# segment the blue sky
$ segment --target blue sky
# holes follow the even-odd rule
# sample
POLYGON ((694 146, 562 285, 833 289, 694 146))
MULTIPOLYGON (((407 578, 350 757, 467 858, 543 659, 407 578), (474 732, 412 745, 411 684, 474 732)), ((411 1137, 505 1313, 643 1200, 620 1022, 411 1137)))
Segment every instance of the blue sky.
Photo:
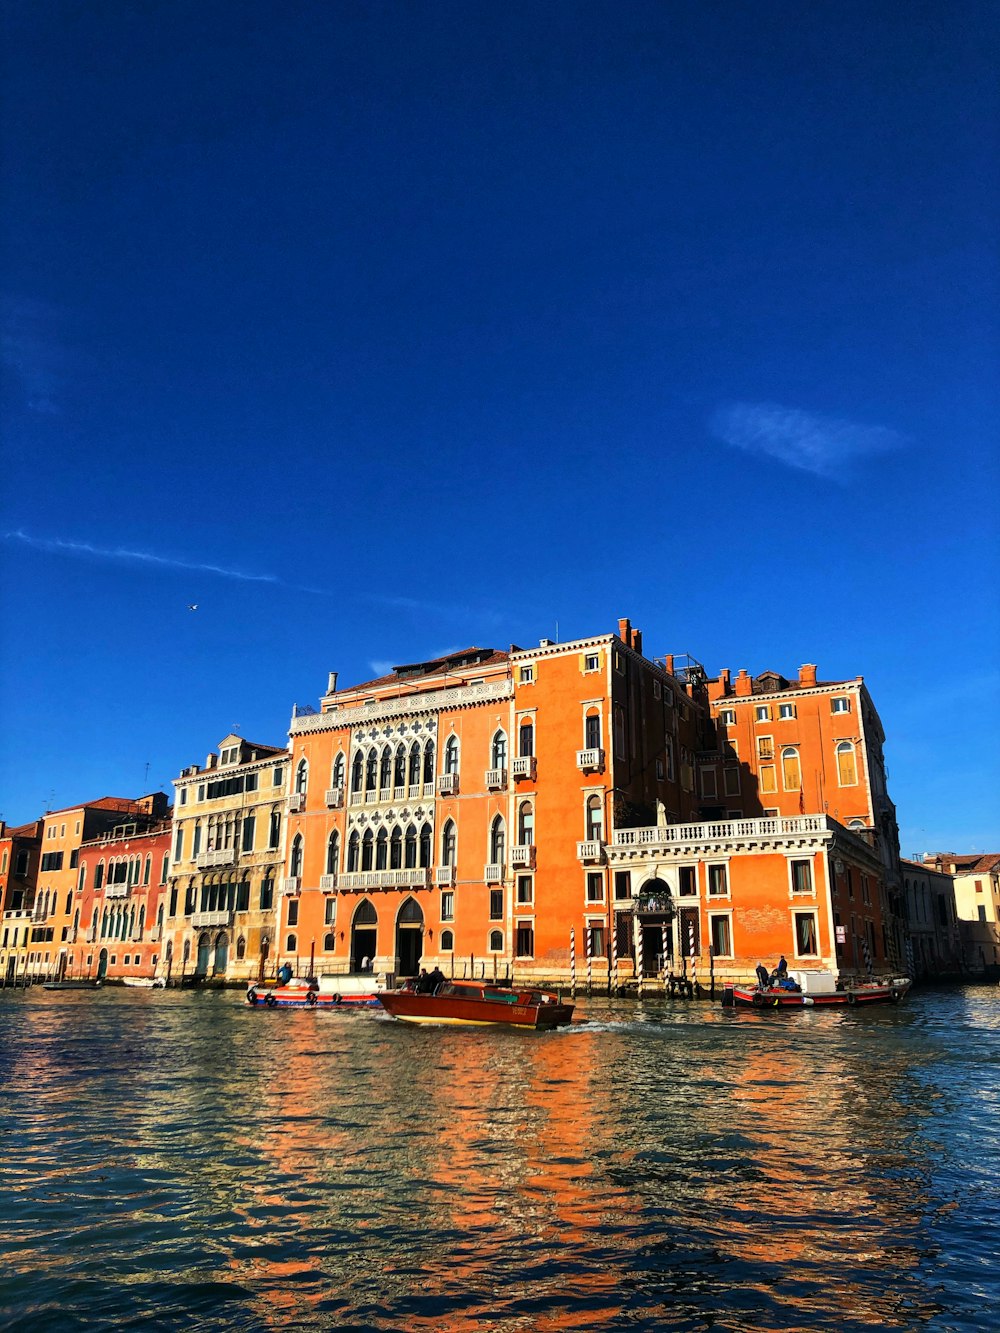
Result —
POLYGON ((3 417, 0 815, 14 823, 77 800, 162 786, 234 728, 258 741, 282 743, 293 703, 315 703, 333 669, 345 684, 452 647, 604 633, 629 614, 651 653, 690 652, 709 668, 791 671, 812 660, 826 679, 864 674, 883 719, 904 851, 1000 849, 998 537, 998 117, 995 6, 975 3, 309 3, 37 3, 8 5, 4 18, 3 417))

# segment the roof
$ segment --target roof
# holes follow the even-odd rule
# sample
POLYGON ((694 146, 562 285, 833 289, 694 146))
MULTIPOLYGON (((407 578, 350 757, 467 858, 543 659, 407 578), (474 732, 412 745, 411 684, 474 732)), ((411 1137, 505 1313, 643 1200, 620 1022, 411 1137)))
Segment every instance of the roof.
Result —
POLYGON ((384 686, 401 684, 413 680, 454 675, 460 670, 468 671, 506 663, 509 653, 491 648, 473 646, 434 659, 395 666, 389 674, 339 690, 337 693, 349 693, 374 689, 384 686))
POLYGON ((100 809, 112 811, 128 812, 136 807, 138 803, 137 799, 120 797, 105 796, 94 800, 84 801, 69 805, 53 811, 46 812, 45 819, 77 810, 94 809, 100 809))

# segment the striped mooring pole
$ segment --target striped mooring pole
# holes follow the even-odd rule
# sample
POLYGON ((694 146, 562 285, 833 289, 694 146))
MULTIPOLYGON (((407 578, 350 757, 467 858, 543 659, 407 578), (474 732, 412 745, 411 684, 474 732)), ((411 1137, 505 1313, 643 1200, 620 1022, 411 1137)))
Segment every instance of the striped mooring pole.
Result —
POLYGON ((638 992, 641 997, 644 972, 643 939, 643 934, 641 922, 638 927, 635 943, 636 974, 638 985, 638 992))
POLYGON ((575 940, 575 928, 571 928, 570 933, 570 961, 571 983, 571 992, 574 999, 576 995, 576 963, 575 940))
POLYGON ((588 997, 592 992, 592 964, 593 948, 592 927, 588 925, 585 932, 586 959, 587 979, 587 991, 588 997))
POLYGON ((693 921, 689 921, 688 925, 689 943, 689 953, 691 968, 691 980, 693 988, 697 986, 696 970, 695 929, 693 921))
POLYGON ((617 992, 618 980, 617 933, 613 918, 612 920, 611 936, 610 945, 610 955, 611 963, 609 975, 609 994, 617 992))
POLYGON ((668 967, 668 927, 665 921, 661 925, 662 974, 663 982, 665 992, 667 987, 668 967))

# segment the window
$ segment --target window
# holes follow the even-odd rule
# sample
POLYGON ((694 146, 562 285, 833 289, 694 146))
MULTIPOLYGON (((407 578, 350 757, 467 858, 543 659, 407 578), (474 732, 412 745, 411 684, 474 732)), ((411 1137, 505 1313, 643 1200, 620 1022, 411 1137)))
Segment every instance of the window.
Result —
POLYGON ((760 705, 755 708, 755 720, 758 722, 765 722, 770 720, 771 713, 769 705, 760 705))
POLYGON ((757 738, 757 752, 759 760, 770 760, 774 758, 773 739, 768 736, 762 736, 757 738))
POLYGON ((287 924, 289 927, 298 925, 299 903, 298 899, 289 899, 287 903, 287 924))
POLYGON ((667 771, 667 780, 673 782, 675 779, 675 762, 674 741, 672 735, 665 737, 665 755, 667 771))
POLYGON ((857 777, 854 744, 850 741, 844 741, 837 744, 836 751, 838 782, 840 786, 852 786, 857 784, 857 777))
MULTIPOLYGON (((424 746, 423 759, 423 784, 433 783, 435 768, 435 748, 433 740, 428 739, 424 746)), ((388 761, 386 757, 386 786, 388 777, 388 761)), ((388 756, 388 749, 385 754, 388 756)))
POLYGON ((325 900, 324 917, 324 924, 328 926, 335 924, 336 918, 336 911, 337 901, 335 897, 330 897, 325 900))
POLYGON ((518 811, 518 846, 531 846, 534 842, 533 808, 530 802, 525 801, 520 804, 518 811))
POLYGON ((712 953, 716 957, 732 957, 732 952, 731 920, 729 914, 710 914, 709 921, 712 953))
POLYGON ((734 765, 729 765, 724 768, 724 794, 727 796, 737 796, 740 792, 740 776, 738 767, 734 765))
POLYGON ((781 752, 782 779, 784 791, 792 791, 801 789, 801 776, 798 751, 795 747, 784 747, 781 752))
POLYGON ((517 904, 533 904, 533 877, 529 875, 521 875, 517 877, 517 904))
POLYGON ((443 952, 450 952, 454 950, 454 936, 452 930, 442 930, 440 940, 440 946, 443 952))
POLYGON ((588 920, 586 927, 586 939, 589 944, 590 958, 607 958, 607 935, 605 923, 600 920, 588 920))
POLYGON ((792 892, 808 894, 813 892, 812 867, 810 860, 794 860, 790 862, 792 892))
POLYGON ((303 840, 301 835, 297 834, 293 840, 289 864, 289 874, 293 877, 301 876, 302 872, 303 856, 303 840))
POLYGON ((450 921, 454 919, 454 891, 446 890, 441 892, 441 921, 450 921))
POLYGON ((603 841, 603 804, 601 795, 593 794, 587 798, 585 813, 585 837, 588 842, 603 841))
POLYGON ((504 893, 503 889, 490 889, 490 920, 502 920, 504 913, 504 893))
POLYGON ((242 832, 241 847, 243 852, 252 852, 254 848, 255 834, 255 815, 249 812, 244 819, 242 827, 242 832))
POLYGON ((343 787, 344 783, 346 767, 346 760, 343 752, 338 752, 332 770, 332 785, 334 788, 343 787))
POLYGON ((734 709, 723 709, 720 714, 720 721, 725 726, 735 726, 736 722, 736 714, 734 709))
POLYGON ((532 665, 527 665, 519 667, 519 682, 522 684, 532 683, 534 679, 534 670, 532 665))
POLYGON ((600 670, 600 661, 599 654, 584 654, 584 672, 594 672, 600 670))
POLYGON ((268 850, 273 850, 279 848, 281 837, 281 815, 279 810, 275 809, 271 812, 269 828, 268 850))
POLYGON ((326 868, 325 873, 329 875, 337 873, 339 862, 339 833, 335 830, 330 833, 327 844, 326 863, 326 868))
POLYGON ((533 922, 519 921, 516 928, 515 945, 515 955, 520 958, 532 957, 534 952, 533 922))
POLYGON ((457 737, 453 735, 448 738, 445 746, 444 759, 444 772, 447 774, 457 774, 459 765, 459 745, 457 737))
POLYGON ((653 696, 655 700, 660 700, 662 692, 660 682, 654 679, 653 684, 653 696))
POLYGON ((183 844, 183 826, 177 827, 174 856, 175 861, 182 859, 183 844))
POLYGON ((660 781, 664 780, 665 774, 665 767, 662 759, 657 758, 655 762, 655 767, 656 779, 660 781))
POLYGON ((503 951, 503 933, 499 930, 490 931, 489 938, 489 951, 495 953, 503 951))
POLYGON ((725 864, 713 864, 708 867, 708 896, 726 896, 728 891, 727 868, 725 864))
POLYGON ((696 867, 688 865, 689 866, 681 866, 679 872, 679 896, 694 896, 697 890, 696 867))
POLYGON ((783 703, 779 705, 779 719, 784 720, 794 719, 796 715, 796 706, 792 703, 783 703))
POLYGON ((625 755, 625 720, 624 711, 621 707, 616 705, 614 711, 614 724, 615 746, 616 756, 623 759, 625 755))
POLYGON ((301 759, 296 769, 294 790, 298 794, 306 795, 308 783, 308 765, 305 759, 301 759))
POLYGON ((701 769, 700 774, 701 779, 702 797, 706 799, 713 800, 717 798, 717 771, 714 767, 701 769))
POLYGON ((188 788, 182 788, 180 792, 179 800, 179 804, 183 806, 187 803, 188 792, 188 788))
MULTIPOLYGON (((373 868, 374 850, 374 833, 369 827, 363 835, 361 845, 361 872, 369 871, 373 868)), ((416 830, 411 825, 413 837, 415 849, 416 830)), ((413 863, 415 866, 415 851, 413 863)))
POLYGON ((496 769, 504 769, 507 765, 507 739, 504 732, 498 731, 493 738, 491 746, 491 768, 496 769))
POLYGON ((631 898, 631 871, 615 871, 614 878, 614 896, 616 900, 623 900, 631 898))
POLYGON ((604 887, 604 878, 602 872, 588 872, 586 879, 586 902, 591 903, 599 903, 604 901, 605 892, 604 887))
MULTIPOLYGON (((760 789, 763 794, 770 794, 777 791, 776 770, 774 765, 764 765, 759 769, 760 789)), ((773 812, 777 815, 777 810, 773 812)))
POLYGON ((51 852, 42 855, 40 868, 42 872, 57 871, 62 870, 63 862, 63 852, 51 852))
POLYGON ((534 738, 534 728, 533 724, 530 720, 526 720, 521 723, 519 730, 519 753, 520 757, 529 757, 533 756, 534 752, 533 742, 534 738))
POLYGON ((831 712, 835 714, 849 713, 851 710, 851 705, 849 697, 843 696, 836 696, 831 699, 831 712))
POLYGON ((279 765, 273 769, 272 780, 272 785, 276 787, 281 786, 283 782, 283 767, 279 765))
POLYGON ((599 714, 595 711, 586 716, 584 724, 584 749, 594 750, 601 748, 601 719, 599 714))
POLYGON ((286 938, 286 952, 292 954, 296 952, 297 948, 297 937, 290 933, 286 938))
POLYGON ((454 867, 456 863, 456 827, 453 821, 449 819, 446 823, 442 832, 441 849, 441 865, 454 867))
POLYGON ((814 913, 795 912, 794 917, 795 941, 795 951, 797 956, 804 957, 816 956, 818 952, 816 918, 814 913))
POLYGON ((490 835, 490 863, 496 865, 503 865, 505 861, 505 825, 502 817, 497 816, 492 823, 490 835))
MULTIPOLYGON (((274 885, 272 879, 268 878, 262 882, 260 893, 260 910, 265 911, 269 910, 273 908, 274 894, 274 885)), ((175 915, 172 910, 171 915, 175 915)))

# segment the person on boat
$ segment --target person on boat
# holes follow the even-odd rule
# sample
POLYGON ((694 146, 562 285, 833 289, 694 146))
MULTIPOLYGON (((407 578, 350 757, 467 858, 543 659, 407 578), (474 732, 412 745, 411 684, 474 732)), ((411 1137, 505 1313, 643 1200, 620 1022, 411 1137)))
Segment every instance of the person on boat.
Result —
POLYGON ((431 991, 430 977, 426 970, 422 968, 419 974, 413 984, 413 989, 418 993, 425 994, 431 991))
POLYGON ((782 954, 771 978, 771 983, 787 981, 788 974, 787 961, 782 954))
POLYGON ((767 989, 770 983, 770 975, 768 970, 762 962, 759 962, 755 970, 758 980, 759 987, 762 989, 767 989))
POLYGON ((429 989, 431 994, 436 993, 437 989, 445 982, 446 978, 439 968, 436 965, 429 977, 429 989))
POLYGON ((279 985, 283 986, 288 985, 292 978, 293 973, 290 964, 286 962, 277 970, 276 978, 279 985))

